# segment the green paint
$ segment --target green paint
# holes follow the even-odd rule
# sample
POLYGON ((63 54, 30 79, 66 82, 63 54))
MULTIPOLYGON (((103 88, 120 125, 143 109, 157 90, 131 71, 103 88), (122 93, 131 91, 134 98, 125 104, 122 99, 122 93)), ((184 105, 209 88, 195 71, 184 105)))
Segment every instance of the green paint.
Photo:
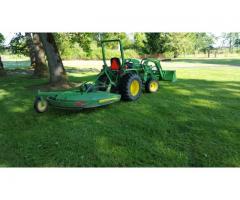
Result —
POLYGON ((162 70, 159 60, 151 58, 146 58, 142 60, 134 59, 124 59, 124 53, 123 48, 121 40, 116 39, 114 40, 105 40, 101 42, 102 49, 103 67, 96 79, 93 83, 86 83, 82 84, 79 89, 65 91, 61 91, 43 92, 39 91, 37 95, 40 99, 45 100, 51 105, 57 107, 67 109, 79 109, 97 107, 113 103, 119 101, 121 97, 120 92, 120 87, 121 81, 123 76, 130 73, 134 73, 138 74, 141 79, 143 84, 145 84, 150 80, 161 80, 176 81, 176 71, 170 71, 162 70), (119 44, 121 56, 121 65, 119 70, 112 70, 110 66, 107 66, 105 49, 106 43, 110 43, 112 42, 116 42, 119 44), (102 86, 103 82, 100 78, 103 76, 108 79, 103 83, 107 85, 104 87, 104 91, 98 91, 102 86), (114 92, 110 92, 113 88, 114 92), (108 100, 105 99, 112 99, 108 100))

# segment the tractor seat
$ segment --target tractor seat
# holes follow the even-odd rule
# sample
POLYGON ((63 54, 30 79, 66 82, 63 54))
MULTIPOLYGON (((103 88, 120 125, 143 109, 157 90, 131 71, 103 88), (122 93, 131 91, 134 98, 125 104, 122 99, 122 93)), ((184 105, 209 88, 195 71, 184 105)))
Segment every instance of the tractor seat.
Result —
POLYGON ((113 58, 111 58, 111 70, 120 70, 121 65, 120 60, 119 58, 115 57, 113 58))

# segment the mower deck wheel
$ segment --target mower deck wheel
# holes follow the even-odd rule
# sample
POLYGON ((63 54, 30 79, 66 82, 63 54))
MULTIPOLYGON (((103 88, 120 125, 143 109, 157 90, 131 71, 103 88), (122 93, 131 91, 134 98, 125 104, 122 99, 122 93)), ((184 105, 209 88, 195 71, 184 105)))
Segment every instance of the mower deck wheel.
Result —
POLYGON ((44 112, 47 111, 48 107, 48 102, 44 99, 39 98, 41 97, 36 97, 34 104, 34 109, 37 111, 35 112, 42 113, 44 112))

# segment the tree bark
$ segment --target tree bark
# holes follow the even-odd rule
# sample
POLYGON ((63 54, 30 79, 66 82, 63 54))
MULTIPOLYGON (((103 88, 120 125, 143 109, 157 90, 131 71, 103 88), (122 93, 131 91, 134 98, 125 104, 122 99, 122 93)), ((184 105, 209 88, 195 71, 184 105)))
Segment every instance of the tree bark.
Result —
POLYGON ((178 56, 178 52, 174 51, 174 58, 177 58, 178 56))
MULTIPOLYGON (((229 45, 229 53, 232 53, 232 38, 230 38, 229 45)), ((230 37, 231 37, 231 36, 230 35, 230 37)))
POLYGON ((34 69, 36 65, 35 52, 33 41, 31 33, 25 33, 25 35, 27 39, 27 44, 29 51, 29 55, 31 63, 31 65, 34 69))
POLYGON ((67 79, 65 70, 56 44, 54 37, 52 33, 39 33, 40 39, 43 45, 47 58, 49 70, 50 78, 50 83, 53 84, 65 83, 67 79))
POLYGON ((3 64, 1 59, 1 55, 0 58, 0 76, 2 76, 6 75, 6 73, 4 69, 3 64))
POLYGON ((37 33, 33 33, 33 43, 35 55, 35 64, 34 71, 33 75, 37 77, 43 77, 47 76, 47 67, 46 58, 43 46, 40 40, 39 34, 37 33))

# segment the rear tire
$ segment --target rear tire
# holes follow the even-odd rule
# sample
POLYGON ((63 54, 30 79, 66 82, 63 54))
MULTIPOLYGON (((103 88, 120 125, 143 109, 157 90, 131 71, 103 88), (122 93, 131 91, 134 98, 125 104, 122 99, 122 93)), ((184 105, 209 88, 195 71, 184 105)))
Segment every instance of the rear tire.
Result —
POLYGON ((36 97, 35 101, 34 102, 34 108, 36 112, 41 113, 46 112, 48 108, 48 102, 44 99, 43 101, 40 97, 36 97))
POLYGON ((150 93, 154 93, 158 91, 159 87, 159 82, 156 80, 148 80, 145 85, 145 88, 146 92, 150 93))
POLYGON ((122 99, 125 100, 132 101, 136 100, 141 96, 142 92, 142 82, 139 76, 140 75, 134 74, 130 74, 130 73, 123 76, 120 82, 120 92, 122 96, 122 99))

